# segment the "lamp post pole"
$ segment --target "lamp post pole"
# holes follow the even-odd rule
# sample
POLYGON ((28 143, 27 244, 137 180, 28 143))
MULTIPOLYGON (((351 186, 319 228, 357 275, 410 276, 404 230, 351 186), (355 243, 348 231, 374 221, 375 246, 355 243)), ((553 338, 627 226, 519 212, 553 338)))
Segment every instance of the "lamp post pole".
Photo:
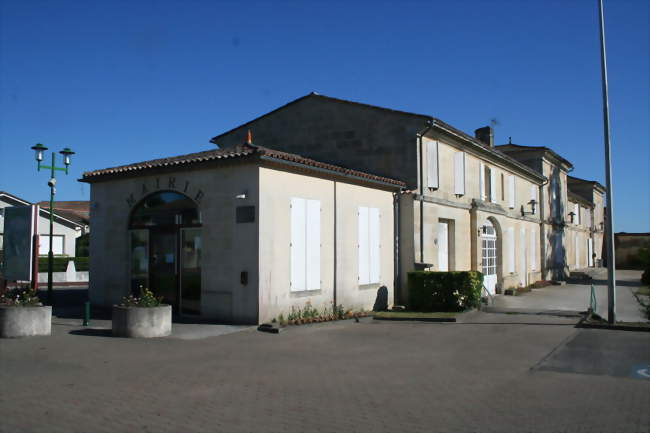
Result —
POLYGON ((56 153, 52 151, 51 158, 51 166, 42 165, 43 155, 48 148, 39 143, 31 148, 35 151, 38 171, 42 168, 50 169, 50 179, 47 184, 50 188, 49 217, 49 240, 48 265, 47 303, 51 306, 54 302, 53 295, 53 235, 54 209, 54 198, 56 191, 56 179, 55 177, 56 171, 63 171, 68 175, 68 168, 71 161, 71 157, 75 152, 68 148, 65 148, 59 152, 63 157, 64 167, 56 167, 56 153))
POLYGON ((605 226, 606 224, 606 232, 605 236, 606 240, 607 264, 608 276, 608 322, 612 324, 616 322, 616 287, 615 264, 615 257, 613 231, 613 191, 611 161, 610 130, 609 119, 608 86, 606 58, 605 35, 604 23, 603 0, 598 0, 599 8, 600 38, 603 109, 604 132, 605 154, 606 182, 606 200, 607 202, 605 226))

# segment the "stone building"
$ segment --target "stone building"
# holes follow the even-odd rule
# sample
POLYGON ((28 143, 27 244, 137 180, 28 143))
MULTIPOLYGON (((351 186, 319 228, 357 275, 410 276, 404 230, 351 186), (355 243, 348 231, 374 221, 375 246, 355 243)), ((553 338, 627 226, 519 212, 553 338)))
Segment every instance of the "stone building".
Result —
POLYGON ((313 158, 401 180, 407 185, 398 202, 399 235, 398 276, 401 289, 396 295, 397 302, 405 303, 406 273, 412 269, 450 270, 481 270, 485 275, 486 290, 493 293, 500 289, 526 285, 540 279, 548 266, 545 249, 546 241, 542 217, 546 180, 545 175, 494 147, 491 128, 479 128, 474 138, 432 116, 395 110, 333 98, 312 93, 213 138, 212 142, 225 149, 231 148, 241 142, 248 129, 252 130, 257 144, 297 153, 313 158))
POLYGON ((372 309, 378 298, 392 305, 395 269, 394 202, 406 185, 400 181, 249 144, 87 172, 81 180, 91 184, 91 218, 93 225, 90 241, 90 299, 93 304, 109 306, 140 287, 150 288, 172 305, 178 314, 232 323, 256 323, 268 321, 309 304, 320 311, 341 304, 347 309, 372 309))
POLYGON ((597 182, 568 176, 569 203, 567 216, 568 226, 573 240, 569 240, 568 245, 573 246, 573 254, 570 254, 567 261, 570 269, 577 269, 587 267, 599 267, 603 265, 603 248, 605 216, 604 211, 605 194, 606 190, 604 186, 597 182))

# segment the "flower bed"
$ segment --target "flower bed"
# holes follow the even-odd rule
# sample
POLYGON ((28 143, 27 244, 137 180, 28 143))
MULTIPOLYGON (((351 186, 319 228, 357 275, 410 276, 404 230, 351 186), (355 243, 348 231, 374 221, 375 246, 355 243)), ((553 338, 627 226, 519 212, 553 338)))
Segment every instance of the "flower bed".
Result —
POLYGON ((370 314, 364 310, 359 311, 345 310, 343 305, 333 305, 329 308, 325 308, 321 311, 313 307, 308 301, 303 309, 292 307, 291 311, 286 317, 282 314, 272 320, 273 323, 277 323, 281 326, 294 325, 300 325, 356 318, 365 317, 370 314))

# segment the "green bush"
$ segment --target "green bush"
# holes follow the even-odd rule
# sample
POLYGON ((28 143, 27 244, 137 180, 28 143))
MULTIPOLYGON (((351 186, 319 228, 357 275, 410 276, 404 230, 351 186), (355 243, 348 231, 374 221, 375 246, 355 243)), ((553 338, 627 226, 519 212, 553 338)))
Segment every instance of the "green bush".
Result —
MULTIPOLYGON (((76 271, 88 271, 89 267, 88 261, 88 257, 53 257, 53 272, 66 272, 68 263, 71 259, 75 262, 76 271)), ((48 272, 48 256, 40 256, 38 266, 40 272, 48 272)))
POLYGON ((75 241, 75 256, 80 257, 89 257, 89 240, 90 234, 88 233, 78 237, 75 241))
POLYGON ((646 285, 650 285, 650 266, 648 266, 643 273, 641 279, 642 284, 646 285))
POLYGON ((408 290, 409 296, 408 309, 415 311, 461 311, 479 306, 483 281, 483 274, 477 271, 439 272, 420 271, 408 272, 408 290))

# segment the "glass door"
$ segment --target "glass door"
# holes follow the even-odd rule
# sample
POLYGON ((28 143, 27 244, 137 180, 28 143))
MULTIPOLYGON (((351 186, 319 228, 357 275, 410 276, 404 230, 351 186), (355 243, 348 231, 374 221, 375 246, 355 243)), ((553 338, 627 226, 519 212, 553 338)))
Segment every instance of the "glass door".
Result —
POLYGON ((180 310, 181 314, 200 314, 201 310, 201 261, 202 247, 201 228, 183 228, 180 233, 181 242, 180 255, 180 291, 181 295, 180 306, 180 310))
POLYGON ((176 231, 172 230, 152 229, 150 232, 150 288, 153 292, 155 296, 162 296, 164 303, 170 304, 175 307, 178 305, 178 295, 176 273, 177 262, 176 231))
POLYGON ((132 294, 140 296, 140 288, 149 288, 149 231, 146 229, 130 230, 130 248, 131 254, 130 258, 131 266, 131 285, 130 289, 132 294))

